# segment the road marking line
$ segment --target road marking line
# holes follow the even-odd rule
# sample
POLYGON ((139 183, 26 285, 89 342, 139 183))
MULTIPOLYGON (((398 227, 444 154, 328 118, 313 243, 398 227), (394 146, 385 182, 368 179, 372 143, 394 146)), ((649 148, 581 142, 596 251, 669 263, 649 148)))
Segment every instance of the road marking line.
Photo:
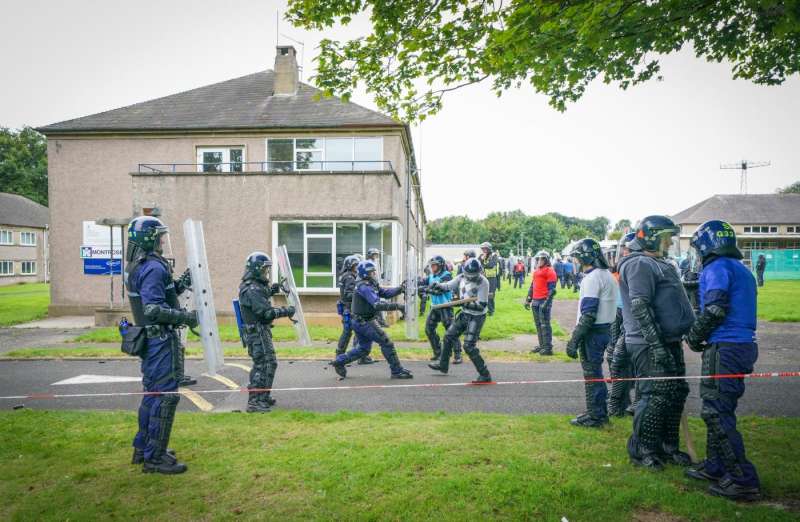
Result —
POLYGON ((197 408, 204 412, 208 412, 213 410, 213 405, 208 401, 194 391, 187 388, 179 388, 179 393, 194 403, 197 408))
POLYGON ((142 378, 138 377, 103 375, 86 374, 66 379, 53 383, 52 386, 61 385, 90 384, 106 384, 132 382, 141 382, 142 378))
POLYGON ((241 387, 237 383, 228 378, 221 375, 210 375, 205 373, 201 375, 215 380, 223 384, 231 389, 237 390, 241 387))
POLYGON ((249 373, 251 371, 251 367, 244 364, 234 363, 225 363, 225 366, 229 366, 238 368, 244 370, 244 371, 249 373))

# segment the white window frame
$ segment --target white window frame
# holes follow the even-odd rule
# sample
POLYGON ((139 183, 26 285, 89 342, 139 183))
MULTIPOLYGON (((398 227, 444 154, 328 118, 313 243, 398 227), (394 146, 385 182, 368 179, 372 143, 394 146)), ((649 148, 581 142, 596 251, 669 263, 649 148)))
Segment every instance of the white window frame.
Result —
POLYGON ((14 244, 13 239, 13 230, 1 229, 0 232, 0 245, 12 245, 14 244), (9 238, 7 241, 3 241, 2 238, 5 234, 9 238))
MULTIPOLYGON (((292 140, 292 167, 291 171, 315 171, 348 172, 356 171, 356 164, 352 163, 352 170, 333 170, 325 168, 326 157, 325 156, 326 145, 325 139, 351 139, 351 161, 355 162, 355 139, 380 139, 380 158, 376 160, 357 160, 359 161, 374 162, 383 165, 384 159, 384 136, 331 136, 327 137, 299 136, 293 137, 269 137, 265 139, 265 160, 267 163, 267 170, 269 170, 269 165, 273 161, 269 156, 269 140, 292 140), (313 169, 315 168, 302 169, 298 168, 297 151, 321 152, 321 157, 322 169, 313 169), (321 149, 297 149, 297 139, 312 139, 322 141, 321 149)), ((282 162, 285 160, 273 160, 276 162, 282 162)), ((310 163, 317 163, 315 160, 310 163)))
POLYGON ((36 232, 22 231, 20 233, 20 246, 37 246, 37 241, 36 232), (32 242, 26 242, 24 237, 32 237, 32 242))
POLYGON ((0 277, 7 277, 14 276, 14 262, 11 260, 0 260, 0 277), (6 273, 2 267, 9 266, 9 271, 6 273))
MULTIPOLYGON (((232 145, 228 146, 196 146, 196 154, 197 172, 205 174, 215 174, 221 172, 204 172, 203 167, 203 153, 208 152, 222 152, 221 173, 231 173, 230 166, 230 151, 233 149, 242 149, 242 171, 245 171, 246 155, 246 147, 243 145, 232 145)), ((233 174, 239 174, 239 171, 234 171, 233 174)))
POLYGON ((20 261, 20 274, 27 276, 33 275, 37 275, 37 262, 32 260, 20 261), (32 271, 26 271, 25 268, 26 264, 32 267, 32 271))
MULTIPOLYGON (((367 225, 371 223, 379 223, 391 226, 391 239, 393 256, 395 265, 392 271, 392 277, 389 283, 393 286, 398 286, 405 275, 400 272, 404 269, 401 263, 397 266, 402 244, 402 226, 399 222, 384 220, 335 220, 312 219, 308 220, 273 220, 272 225, 272 250, 274 255, 278 247, 278 230, 279 224, 303 224, 303 265, 304 281, 295 281, 298 291, 305 293, 338 294, 336 267, 337 246, 336 241, 336 228, 338 224, 349 224, 356 223, 362 225, 362 255, 366 255, 366 235, 367 225), (308 272, 308 237, 312 238, 331 238, 332 250, 332 273, 308 272), (306 277, 310 276, 333 276, 333 287, 306 287, 306 277), (308 224, 324 224, 332 225, 332 234, 307 234, 308 224)), ((272 280, 276 281, 278 277, 278 265, 274 262, 272 270, 272 280)))

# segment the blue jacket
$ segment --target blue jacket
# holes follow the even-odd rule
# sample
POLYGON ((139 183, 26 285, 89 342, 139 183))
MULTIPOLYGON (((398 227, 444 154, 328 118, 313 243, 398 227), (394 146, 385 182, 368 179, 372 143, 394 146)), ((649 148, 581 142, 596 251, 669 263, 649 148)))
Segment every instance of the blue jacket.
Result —
MULTIPOLYGON (((449 271, 443 269, 438 275, 430 274, 427 279, 427 283, 430 287, 433 283, 452 281, 452 276, 449 271)), ((431 301, 433 305, 443 304, 449 302, 452 298, 452 292, 448 291, 440 294, 431 294, 431 301)))
POLYGON ((751 343, 755 341, 757 323, 756 319, 757 305, 757 292, 755 279, 747 267, 738 260, 727 257, 718 257, 703 267, 700 276, 700 303, 701 311, 706 305, 717 304, 726 309, 727 313, 723 323, 713 331, 709 338, 710 343, 728 342, 735 343, 751 343))

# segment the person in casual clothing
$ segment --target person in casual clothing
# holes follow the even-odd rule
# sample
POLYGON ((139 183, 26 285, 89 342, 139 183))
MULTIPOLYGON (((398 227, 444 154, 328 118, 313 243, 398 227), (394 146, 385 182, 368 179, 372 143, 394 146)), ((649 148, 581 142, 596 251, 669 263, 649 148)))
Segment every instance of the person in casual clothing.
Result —
POLYGON ((564 275, 565 275, 564 267, 564 263, 562 262, 560 258, 556 258, 553 264, 553 267, 559 281, 561 289, 564 289, 565 285, 564 275))
POLYGON ((525 276, 525 265, 522 259, 518 259, 513 269, 514 273, 514 288, 521 288, 524 286, 525 276))
POLYGON ((586 275, 581 289, 577 324, 567 345, 567 355, 573 358, 580 357, 583 372, 587 411, 570 421, 574 426, 589 427, 600 427, 608 423, 607 402, 607 388, 604 382, 588 380, 603 379, 602 363, 606 347, 610 341, 610 328, 616 314, 617 283, 609 271, 599 243, 595 239, 587 238, 578 242, 573 248, 571 255, 580 262, 581 269, 586 275))
POLYGON ((573 282, 574 270, 574 266, 570 258, 567 257, 564 261, 564 278, 566 285, 568 289, 572 288, 573 282))
POLYGON ((552 301, 556 293, 557 276, 550 264, 550 258, 548 253, 540 250, 535 257, 536 269, 533 275, 525 305, 526 309, 532 308, 539 344, 531 352, 546 356, 552 355, 552 339, 551 316, 552 301))
POLYGON ((764 273, 767 265, 767 261, 764 254, 759 254, 756 265, 757 282, 759 287, 764 287, 764 273))
POLYGON ((689 388, 685 378, 685 366, 681 340, 694 322, 694 313, 677 271, 665 258, 672 243, 672 237, 680 232, 672 220, 664 216, 648 216, 639 223, 634 240, 628 243, 631 253, 621 260, 619 269, 626 345, 632 361, 636 377, 673 377, 668 380, 639 381, 640 397, 634 415, 633 432, 628 442, 628 451, 633 464, 660 471, 666 462, 684 466, 691 464, 689 456, 679 450, 679 425, 689 388))
MULTIPOLYGON (((729 223, 713 220, 700 225, 689 242, 702 260, 703 268, 700 274, 700 291, 701 311, 686 338, 688 346, 694 351, 702 353, 702 370, 704 375, 737 374, 751 373, 758 356, 758 347, 756 343, 757 290, 752 274, 741 262, 742 255, 737 247, 734 229, 729 223)), ((700 387, 702 406, 701 415, 707 426, 707 455, 703 462, 686 470, 686 474, 690 477, 711 482, 709 493, 736 500, 756 500, 761 497, 759 477, 755 467, 746 457, 743 438, 736 428, 736 407, 745 390, 745 381, 740 378, 702 379, 700 387)))

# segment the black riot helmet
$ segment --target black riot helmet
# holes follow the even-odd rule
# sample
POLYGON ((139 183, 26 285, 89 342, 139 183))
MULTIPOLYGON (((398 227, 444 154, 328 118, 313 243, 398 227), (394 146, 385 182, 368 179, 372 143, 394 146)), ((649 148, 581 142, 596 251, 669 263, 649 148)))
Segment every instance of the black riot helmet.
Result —
POLYGON ((438 255, 432 257, 429 261, 429 266, 431 266, 431 270, 433 270, 433 265, 437 265, 438 269, 433 273, 440 273, 446 269, 446 263, 443 257, 438 255))
POLYGON ((127 261, 131 262, 140 255, 152 252, 163 254, 163 242, 169 240, 163 238, 168 235, 168 227, 158 218, 151 216, 140 216, 132 220, 128 226, 128 246, 127 261))
POLYGON ((464 251, 463 255, 465 259, 475 258, 478 256, 477 255, 474 249, 468 249, 464 251))
POLYGON ((246 262, 245 273, 244 279, 253 278, 265 282, 269 282, 272 263, 271 258, 266 253, 259 251, 255 251, 248 255, 246 262))
POLYGON ((359 254, 348 255, 343 261, 342 271, 345 272, 352 271, 362 260, 362 256, 359 254))
POLYGON ((599 243, 595 240, 591 238, 586 238, 576 242, 573 246, 570 255, 575 258, 583 265, 607 269, 608 265, 599 243))
POLYGON ((483 268, 480 262, 475 258, 471 258, 464 262, 463 267, 463 273, 467 280, 472 281, 476 281, 480 278, 483 268))
POLYGON ((628 248, 632 250, 641 250, 658 253, 662 256, 666 255, 668 248, 665 244, 665 238, 671 238, 679 234, 680 230, 678 226, 668 217, 659 215, 652 215, 642 219, 637 226, 635 233, 635 241, 628 243, 628 248))

